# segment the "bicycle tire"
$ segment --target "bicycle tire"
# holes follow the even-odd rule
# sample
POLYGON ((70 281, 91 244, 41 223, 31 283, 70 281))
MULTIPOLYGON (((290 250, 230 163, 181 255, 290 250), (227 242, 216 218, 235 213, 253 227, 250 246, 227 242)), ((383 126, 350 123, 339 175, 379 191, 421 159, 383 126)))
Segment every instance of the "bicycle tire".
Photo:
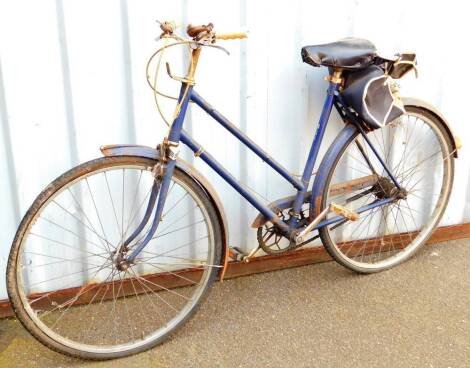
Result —
MULTIPOLYGON (((452 187, 454 174, 454 162, 453 151, 449 135, 437 117, 426 109, 412 106, 405 106, 408 116, 416 116, 416 123, 420 119, 428 125, 438 141, 442 151, 443 172, 442 187, 434 209, 430 212, 431 216, 428 223, 422 225, 422 228, 407 232, 402 228, 413 227, 406 222, 416 222, 413 218, 419 210, 411 207, 405 217, 400 211, 401 219, 398 214, 397 205, 393 204, 381 207, 373 216, 367 220, 368 212, 362 213, 363 222, 362 229, 367 229, 367 233, 361 236, 356 230, 360 227, 350 220, 350 230, 341 230, 357 238, 348 239, 345 235, 335 235, 335 225, 326 226, 319 229, 319 234, 326 249, 333 259, 348 269, 360 273, 372 273, 382 271, 395 266, 407 260, 421 248, 429 238, 441 219, 447 206, 452 187), (372 234, 374 226, 378 229, 382 226, 384 234, 380 236, 372 234), (390 227, 395 226, 396 236, 392 234, 386 234, 390 227), (378 221, 373 217, 376 213, 382 216, 378 225, 373 224, 378 221), (388 215, 384 216, 382 208, 387 208, 388 215), (356 253, 347 254, 352 250, 359 248, 356 253), (391 215, 393 220, 386 219, 391 215), (395 224, 389 225, 394 220, 395 224)), ((329 196, 329 188, 335 175, 339 177, 340 161, 344 161, 349 149, 360 134, 357 130, 343 146, 331 164, 324 186, 323 195, 321 199, 321 210, 327 207, 332 200, 329 196)), ((407 157, 412 152, 420 153, 417 148, 411 149, 407 154, 406 147, 402 159, 404 163, 398 165, 404 169, 406 165, 405 160, 409 161, 413 158, 407 157)), ((404 176, 408 182, 412 180, 405 176, 412 175, 408 173, 404 176)), ((372 132, 372 134, 379 134, 380 129, 372 132)), ((346 170, 342 169, 343 177, 346 170)), ((363 165, 360 170, 366 170, 363 165)), ((389 129, 397 128, 393 126, 389 129)))
MULTIPOLYGON (((96 159, 75 167, 58 178, 45 188, 43 192, 37 197, 24 217, 16 233, 9 256, 7 268, 7 289, 14 312, 25 328, 41 343, 54 351, 71 356, 85 359, 98 360, 112 359, 132 355, 147 350, 164 341, 194 315, 201 303, 207 296, 210 289, 218 274, 219 267, 210 267, 208 272, 203 272, 205 282, 194 301, 181 317, 165 333, 136 346, 131 346, 127 349, 121 348, 106 352, 83 350, 51 336, 51 332, 40 325, 25 305, 24 291, 20 289, 18 281, 21 273, 19 262, 23 241, 27 236, 31 227, 37 219, 38 213, 60 193, 69 184, 100 171, 121 166, 132 165, 151 171, 156 162, 148 158, 126 156, 108 157, 96 159)), ((200 184, 179 169, 175 169, 173 177, 188 188, 195 197, 209 223, 212 240, 213 252, 211 258, 215 265, 221 265, 222 237, 222 227, 213 204, 200 184)), ((116 299, 120 298, 118 290, 116 299)))

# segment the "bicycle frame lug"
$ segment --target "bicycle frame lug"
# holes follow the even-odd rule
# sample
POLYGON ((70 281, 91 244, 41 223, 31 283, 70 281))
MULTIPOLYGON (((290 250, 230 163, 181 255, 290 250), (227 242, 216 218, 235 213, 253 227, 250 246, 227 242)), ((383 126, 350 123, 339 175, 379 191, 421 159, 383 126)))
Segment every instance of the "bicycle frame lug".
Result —
POLYGON ((168 146, 166 154, 167 154, 168 159, 172 160, 176 160, 179 154, 180 150, 180 149, 179 145, 175 146, 170 146, 172 145, 168 146))
POLYGON ((330 74, 324 78, 325 80, 330 82, 331 83, 341 85, 344 81, 344 79, 342 77, 342 71, 341 69, 337 69, 331 74, 330 74))
POLYGON ((154 176, 157 180, 161 180, 165 174, 166 172, 166 166, 163 162, 159 162, 153 167, 152 172, 154 176))
POLYGON ((194 153, 194 157, 196 157, 196 158, 201 156, 201 154, 206 150, 202 147, 200 148, 194 153))
POLYGON ((299 213, 295 211, 293 210, 295 209, 290 209, 288 212, 289 216, 290 216, 298 220, 301 218, 300 213, 299 213))
POLYGON ((165 161, 172 160, 176 160, 178 156, 180 151, 180 147, 179 142, 175 142, 170 140, 167 138, 165 138, 162 143, 162 144, 156 147, 160 149, 160 154, 164 162, 165 161))

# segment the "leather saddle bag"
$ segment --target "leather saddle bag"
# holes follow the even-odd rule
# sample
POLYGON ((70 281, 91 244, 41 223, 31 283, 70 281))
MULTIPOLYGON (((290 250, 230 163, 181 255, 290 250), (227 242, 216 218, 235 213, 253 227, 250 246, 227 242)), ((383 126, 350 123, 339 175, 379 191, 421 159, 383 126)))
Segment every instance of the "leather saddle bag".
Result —
MULTIPOLYGON (((345 101, 371 129, 377 129, 396 119, 405 113, 404 107, 398 93, 398 89, 392 80, 393 76, 386 72, 384 68, 377 65, 372 65, 358 71, 351 72, 346 76, 344 88, 341 93, 345 101)), ((400 77, 404 75, 403 70, 395 74, 400 77)))

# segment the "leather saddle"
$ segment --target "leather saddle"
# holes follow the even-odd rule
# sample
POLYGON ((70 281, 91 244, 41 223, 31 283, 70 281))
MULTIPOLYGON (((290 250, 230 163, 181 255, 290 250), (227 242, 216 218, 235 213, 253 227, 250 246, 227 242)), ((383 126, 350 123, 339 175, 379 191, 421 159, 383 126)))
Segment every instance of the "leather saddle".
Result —
POLYGON ((356 38, 346 38, 336 42, 318 45, 304 46, 301 51, 302 58, 304 62, 316 67, 323 66, 334 68, 340 68, 352 70, 365 68, 373 64, 377 55, 376 47, 368 40, 356 38))

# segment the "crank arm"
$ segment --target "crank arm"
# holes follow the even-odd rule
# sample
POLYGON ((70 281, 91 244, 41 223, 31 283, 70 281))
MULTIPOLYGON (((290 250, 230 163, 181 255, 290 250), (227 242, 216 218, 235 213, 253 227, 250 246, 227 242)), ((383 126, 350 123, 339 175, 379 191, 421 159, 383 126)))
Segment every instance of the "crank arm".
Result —
POLYGON ((250 262, 251 258, 255 257, 258 252, 261 248, 258 246, 254 248, 248 253, 244 252, 244 251, 237 247, 231 247, 229 248, 230 256, 233 260, 238 261, 240 261, 246 263, 250 262))
POLYGON ((295 236, 294 241, 298 244, 304 242, 304 237, 320 224, 321 221, 325 219, 327 215, 331 212, 333 212, 342 217, 349 220, 354 221, 359 220, 359 214, 343 206, 336 204, 332 202, 329 206, 324 209, 311 223, 309 223, 307 227, 295 236))

